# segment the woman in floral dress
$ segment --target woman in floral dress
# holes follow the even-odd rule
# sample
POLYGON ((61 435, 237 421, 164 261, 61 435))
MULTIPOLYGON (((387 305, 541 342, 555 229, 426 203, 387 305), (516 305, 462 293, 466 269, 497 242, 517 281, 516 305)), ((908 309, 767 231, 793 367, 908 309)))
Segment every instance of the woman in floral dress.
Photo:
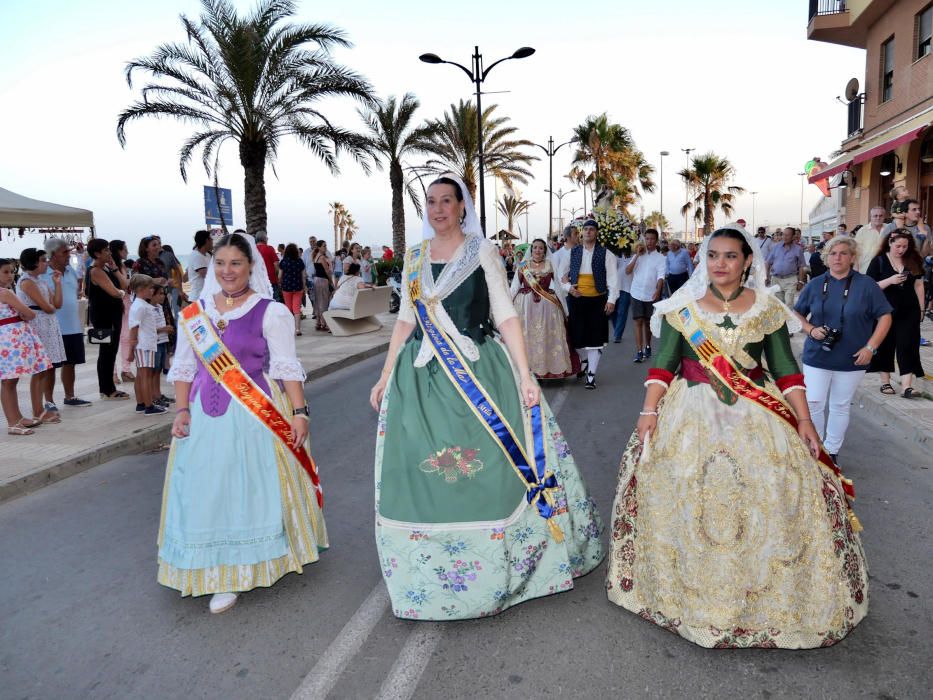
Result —
POLYGON ((438 620, 475 618, 496 614, 518 603, 573 588, 573 579, 590 571, 602 561, 601 522, 556 421, 529 370, 521 328, 509 295, 505 272, 494 245, 485 239, 464 184, 454 177, 442 177, 428 188, 423 243, 406 255, 401 307, 382 374, 371 393, 371 403, 379 412, 375 470, 377 548, 394 612, 397 617, 438 620))
POLYGON ((65 362, 66 356, 60 327, 55 312, 62 304, 62 293, 61 274, 55 270, 50 279, 44 275, 49 267, 45 250, 26 248, 20 253, 20 265, 23 272, 17 286, 17 297, 36 313, 29 325, 32 331, 42 344, 52 364, 44 371, 33 374, 30 380, 30 397, 34 418, 44 423, 61 423, 58 409, 52 404, 42 404, 45 393, 51 394, 51 383, 54 379, 54 370, 65 362))
POLYGON ((566 378, 577 374, 572 365, 571 352, 567 341, 565 304, 559 282, 554 279, 555 272, 547 255, 547 245, 541 238, 532 241, 530 260, 524 260, 517 265, 510 289, 521 322, 528 351, 530 369, 538 379, 566 378))
POLYGON ((799 320, 765 288, 765 272, 752 237, 742 229, 728 227, 715 232, 702 244, 696 273, 672 298, 656 304, 651 330, 661 338, 636 431, 623 458, 615 503, 607 584, 609 600, 703 647, 751 647, 811 648, 831 645, 843 638, 868 612, 868 573, 855 518, 847 509, 851 488, 820 444, 808 411, 803 381, 790 347, 789 330, 799 330, 799 320), (770 377, 761 368, 765 356, 770 377))
POLYGON ((41 343, 33 333, 28 323, 37 314, 11 290, 13 282, 13 260, 0 258, 0 397, 8 428, 8 434, 21 436, 32 435, 34 427, 40 424, 41 420, 24 418, 19 408, 17 386, 20 377, 32 376, 47 371, 52 365, 41 343))

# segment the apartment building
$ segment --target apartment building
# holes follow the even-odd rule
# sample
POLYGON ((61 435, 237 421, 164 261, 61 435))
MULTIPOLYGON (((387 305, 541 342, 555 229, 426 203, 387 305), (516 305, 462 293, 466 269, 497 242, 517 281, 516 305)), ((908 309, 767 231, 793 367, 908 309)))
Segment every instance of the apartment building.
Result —
POLYGON ((856 224, 868 222, 870 207, 880 204, 890 211, 890 191, 894 185, 905 185, 920 202, 927 221, 933 223, 933 58, 933 0, 809 0, 808 39, 864 49, 866 53, 865 76, 856 76, 844 87, 847 109, 845 135, 836 158, 821 171, 812 175, 811 183, 829 177, 830 187, 839 188, 840 213, 850 231, 856 224))

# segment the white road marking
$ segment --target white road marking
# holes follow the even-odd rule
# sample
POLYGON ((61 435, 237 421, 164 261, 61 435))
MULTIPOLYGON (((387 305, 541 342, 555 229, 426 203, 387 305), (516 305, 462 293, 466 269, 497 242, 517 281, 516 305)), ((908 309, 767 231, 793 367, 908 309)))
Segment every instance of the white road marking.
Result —
POLYGON ((444 629, 440 623, 420 622, 410 634, 398 657, 380 688, 377 700, 409 700, 413 695, 428 664, 444 635, 444 629))
POLYGON ((378 622, 389 608, 389 596, 381 579, 304 679, 292 696, 292 700, 323 700, 336 684, 350 661, 355 657, 378 622))
MULTIPOLYGON (((349 663, 358 653, 368 637, 390 606, 390 599, 381 580, 363 602, 291 696, 291 700, 323 700, 336 684, 349 663)), ((439 624, 424 622, 417 624, 408 637, 379 692, 378 700, 410 700, 433 654, 444 635, 444 627, 439 624)), ((550 405, 553 415, 558 415, 570 391, 569 385, 559 389, 550 405)))

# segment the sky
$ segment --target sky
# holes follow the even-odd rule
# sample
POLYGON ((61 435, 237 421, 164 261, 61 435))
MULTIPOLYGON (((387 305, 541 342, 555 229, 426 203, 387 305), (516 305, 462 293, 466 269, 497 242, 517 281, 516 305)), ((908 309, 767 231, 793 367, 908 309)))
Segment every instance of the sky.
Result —
MULTIPOLYGON (((726 0, 646 2, 592 0, 581 4, 543 0, 477 0, 471 3, 355 0, 327 3, 298 0, 296 21, 326 22, 344 29, 355 46, 334 51, 335 59, 367 77, 380 97, 411 92, 421 101, 420 119, 437 118, 455 101, 472 98, 472 84, 455 66, 421 64, 417 56, 428 51, 468 66, 474 45, 478 45, 487 65, 525 45, 537 49, 533 57, 500 63, 486 79, 483 105, 497 104, 523 137, 541 144, 566 141, 586 116, 604 113, 630 130, 636 144, 657 170, 662 149, 672 154, 663 159, 664 211, 675 230, 683 230, 684 187, 676 173, 687 164, 683 147, 725 155, 736 168, 735 184, 756 195, 739 196, 734 217, 768 226, 800 221, 802 165, 815 155, 827 160, 845 135, 846 109, 835 98, 853 76, 864 82, 865 51, 806 40, 808 3, 726 0)), ((127 126, 128 144, 121 149, 116 137, 116 116, 137 97, 146 75, 137 73, 132 90, 123 76, 126 61, 150 54, 160 43, 185 39, 178 15, 200 16, 199 1, 130 2, 109 0, 0 0, 0 186, 30 197, 93 210, 98 236, 128 240, 132 250, 141 237, 156 232, 182 250, 189 248, 193 231, 203 226, 203 185, 211 183, 195 159, 186 185, 178 171, 178 150, 192 127, 166 120, 143 119, 127 126)), ((357 240, 373 246, 391 242, 391 194, 386 171, 367 176, 348 158, 341 159, 341 174, 335 177, 299 143, 289 141, 282 146, 274 174, 267 168, 268 229, 271 243, 306 242, 308 235, 332 236, 328 202, 343 201, 360 226, 357 240)), ((548 160, 539 149, 531 149, 543 158, 532 166, 533 180, 518 189, 533 204, 527 224, 533 237, 548 231, 548 160)), ((220 185, 233 190, 235 226, 244 226, 243 176, 234 145, 221 151, 220 185)), ((330 118, 348 128, 362 128, 355 103, 343 100, 320 104, 330 118)), ((554 190, 576 188, 565 178, 573 156, 569 145, 553 158, 554 190)), ((490 177, 486 187, 487 230, 496 226, 494 182, 490 177)), ((410 204, 406 209, 407 241, 419 241, 421 224, 410 204)), ((804 217, 821 196, 814 185, 803 188, 804 217)), ((660 207, 660 187, 641 200, 646 214, 660 207)), ((25 244, 2 237, 0 256, 14 253, 25 244)), ((583 207, 581 192, 563 197, 563 209, 583 207)), ((244 11, 254 3, 233 0, 244 11)))

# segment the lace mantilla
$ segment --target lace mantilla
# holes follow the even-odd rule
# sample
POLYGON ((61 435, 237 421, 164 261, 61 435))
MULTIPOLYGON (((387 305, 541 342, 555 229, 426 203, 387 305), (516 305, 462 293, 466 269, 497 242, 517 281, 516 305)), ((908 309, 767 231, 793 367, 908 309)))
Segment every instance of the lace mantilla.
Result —
MULTIPOLYGON (((427 248, 419 261, 420 271, 421 300, 426 304, 432 306, 438 325, 451 337, 458 347, 469 360, 476 362, 479 358, 479 352, 472 340, 460 333, 444 308, 442 301, 459 287, 481 264, 480 255, 481 248, 485 241, 477 235, 467 235, 451 262, 446 264, 438 279, 435 281, 430 259, 430 247, 427 248)), ((422 341, 414 367, 424 367, 433 356, 433 346, 426 334, 422 341)))

